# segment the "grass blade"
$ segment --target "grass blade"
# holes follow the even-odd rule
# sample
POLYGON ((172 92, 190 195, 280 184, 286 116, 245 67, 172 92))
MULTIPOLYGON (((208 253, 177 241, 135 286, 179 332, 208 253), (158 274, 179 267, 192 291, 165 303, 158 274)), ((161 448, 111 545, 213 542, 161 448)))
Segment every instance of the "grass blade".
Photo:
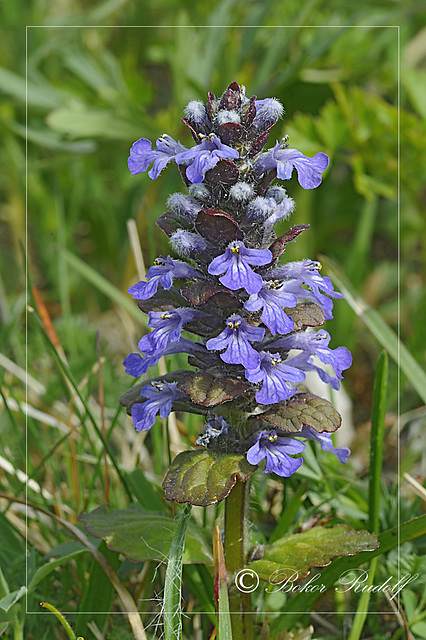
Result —
POLYGON ((165 579, 164 606, 164 616, 165 640, 180 640, 182 636, 181 605, 182 562, 186 533, 191 512, 192 506, 188 504, 184 507, 182 516, 179 522, 173 538, 170 550, 165 579))
MULTIPOLYGON (((376 371, 374 386, 371 428, 369 481, 369 530, 374 533, 379 533, 379 517, 380 493, 383 453, 384 427, 385 420, 388 373, 388 357, 385 351, 380 355, 376 371)), ((359 640, 366 620, 370 598, 370 592, 367 588, 362 594, 359 600, 356 612, 354 616, 348 640, 359 640)), ((378 559, 377 557, 371 561, 368 571, 367 587, 372 587, 377 567, 378 559)))
POLYGON ((379 533, 379 513, 380 491, 382 467, 384 431, 388 375, 388 357, 386 352, 382 352, 379 359, 376 371, 374 386, 371 428, 370 457, 369 484, 369 528, 372 533, 379 533))
MULTIPOLYGON (((109 617, 114 595, 114 588, 108 577, 95 559, 93 559, 83 596, 79 605, 78 613, 75 625, 75 631, 77 635, 86 637, 86 634, 90 637, 88 633, 88 621, 94 621, 102 633, 107 623, 109 617), (89 619, 88 613, 92 614, 89 619)), ((113 568, 117 571, 119 566, 119 554, 109 549, 104 541, 101 541, 98 550, 110 563, 113 568)))
POLYGON ((68 381, 74 393, 81 403, 87 417, 92 424, 98 437, 101 441, 117 473, 126 492, 131 500, 134 499, 126 479, 120 468, 113 452, 109 444, 103 435, 86 401, 81 392, 75 379, 68 366, 63 360, 55 347, 46 333, 43 324, 35 311, 33 311, 33 315, 42 330, 42 334, 52 352, 55 363, 60 370, 65 380, 68 381))
POLYGON ((54 561, 50 561, 46 564, 40 567, 39 568, 32 577, 28 586, 28 593, 31 593, 34 588, 47 576, 59 566, 60 566, 69 560, 74 558, 88 551, 85 549, 78 549, 78 550, 60 557, 54 561))
POLYGON ((139 310, 130 297, 124 294, 89 265, 68 250, 65 250, 64 254, 69 265, 83 277, 90 282, 100 291, 121 307, 142 324, 147 326, 146 316, 139 310))
POLYGON ((26 500, 22 500, 4 493, 0 493, 0 498, 3 498, 11 502, 25 505, 39 512, 44 514, 59 524, 68 531, 85 547, 86 547, 94 558, 99 564, 113 586, 119 598, 124 611, 125 611, 135 640, 148 640, 147 638, 137 606, 132 596, 123 584, 114 568, 105 556, 91 543, 89 539, 78 527, 43 508, 26 500))
POLYGON ((394 361, 396 362, 424 403, 426 403, 426 374, 395 333, 380 316, 378 312, 371 308, 357 293, 349 281, 342 273, 335 263, 329 258, 324 256, 320 256, 321 261, 333 281, 344 295, 346 300, 357 316, 361 319, 394 361))
POLYGON ((214 577, 215 583, 215 593, 217 594, 218 634, 218 640, 232 640, 232 630, 228 595, 226 571, 223 545, 220 530, 216 525, 213 532, 214 577))

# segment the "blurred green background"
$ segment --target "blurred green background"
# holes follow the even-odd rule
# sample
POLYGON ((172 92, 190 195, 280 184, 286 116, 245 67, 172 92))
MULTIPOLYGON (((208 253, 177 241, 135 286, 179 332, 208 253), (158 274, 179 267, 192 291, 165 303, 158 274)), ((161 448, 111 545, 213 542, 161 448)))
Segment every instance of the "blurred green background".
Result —
MULTIPOLYGON (((170 253, 166 238, 155 224, 170 193, 184 189, 175 167, 168 167, 155 183, 145 174, 134 178, 126 168, 130 145, 141 136, 154 140, 165 132, 190 147, 193 139, 180 119, 189 99, 205 100, 208 89, 220 95, 232 80, 245 85, 249 96, 278 97, 287 112, 271 133, 269 145, 289 133, 291 145, 310 156, 321 150, 331 157, 321 188, 304 192, 294 177, 284 185, 297 204, 291 223, 312 225, 286 252, 286 260, 329 256, 353 290, 398 333, 419 366, 425 367, 425 206, 426 90, 426 6, 419 0, 398 0, 349 3, 341 1, 213 0, 209 3, 169 0, 151 2, 71 0, 1 3, 0 78, 0 300, 3 395, 0 430, 7 457, 17 469, 25 469, 25 436, 15 438, 24 423, 24 368, 40 385, 30 383, 28 400, 34 412, 28 420, 29 474, 44 487, 61 489, 53 498, 31 497, 74 516, 83 509, 93 508, 103 501, 100 465, 101 445, 89 431, 76 439, 77 455, 49 425, 49 419, 67 420, 67 388, 34 317, 30 312, 25 337, 26 279, 21 246, 25 246, 30 280, 39 289, 72 372, 87 399, 98 394, 96 334, 99 330, 104 354, 103 381, 108 427, 118 426, 118 438, 111 443, 123 466, 137 465, 128 418, 114 418, 120 395, 130 385, 121 363, 140 337, 147 320, 134 318, 135 305, 126 294, 127 288, 139 279, 126 225, 128 218, 135 219, 147 269, 157 255, 170 253)), ((345 376, 345 388, 352 400, 357 437, 353 449, 364 447, 371 407, 374 367, 383 344, 345 302, 339 302, 329 327, 333 348, 343 344, 351 349, 355 362, 345 376)), ((403 374, 399 384, 396 364, 391 362, 386 441, 391 478, 395 481, 396 413, 400 408, 404 469, 420 476, 424 454, 420 436, 426 414, 418 394, 403 374)), ((22 478, 1 471, 3 488, 23 496, 22 478)), ((156 474, 162 476, 161 431, 152 430, 156 474)), ((199 419, 183 419, 189 439, 201 428, 199 419)), ((174 356, 170 368, 185 364, 174 356)), ((43 532, 51 547, 55 537, 43 532)))

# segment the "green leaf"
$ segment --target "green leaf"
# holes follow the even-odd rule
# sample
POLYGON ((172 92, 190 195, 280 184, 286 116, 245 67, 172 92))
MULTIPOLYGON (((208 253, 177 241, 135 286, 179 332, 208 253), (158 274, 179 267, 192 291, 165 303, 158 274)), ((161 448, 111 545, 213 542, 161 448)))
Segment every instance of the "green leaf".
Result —
POLYGON ((364 551, 372 551, 378 547, 377 536, 364 531, 357 531, 346 525, 337 525, 333 527, 315 527, 305 532, 282 538, 265 548, 261 559, 257 559, 249 565, 258 575, 260 579, 276 584, 289 580, 293 582, 306 576, 312 567, 323 567, 329 564, 334 557, 354 555, 364 551))
POLYGON ((43 108, 55 108, 65 96, 58 90, 46 82, 42 84, 36 84, 30 80, 26 81, 25 77, 18 75, 6 68, 0 67, 0 89, 6 94, 24 103, 28 100, 28 105, 43 108))
POLYGON ((55 560, 50 561, 39 568, 34 574, 28 586, 28 594, 36 587, 38 583, 42 580, 59 566, 72 559, 87 551, 88 550, 84 548, 80 548, 55 560))
POLYGON ((163 482, 166 499, 182 503, 187 502, 199 506, 206 506, 217 503, 226 498, 238 479, 243 482, 255 471, 257 467, 250 465, 244 456, 239 454, 222 454, 206 450, 198 450, 196 451, 186 451, 179 454, 174 460, 163 482))
POLYGON ((6 595, 0 599, 0 607, 3 611, 8 612, 11 607, 17 602, 18 602, 23 595, 27 592, 27 588, 25 586, 21 586, 20 589, 14 591, 6 595))
POLYGON ((190 373, 178 384, 178 388, 189 396, 194 403, 207 407, 212 407, 229 401, 241 395, 248 389, 248 385, 242 381, 227 377, 215 377, 206 373, 190 373))
POLYGON ((185 546, 185 540, 192 507, 189 505, 185 505, 182 516, 179 520, 173 538, 169 554, 165 579, 164 606, 164 628, 165 640, 181 640, 182 634, 182 624, 181 617, 182 613, 181 604, 182 562, 185 546))
POLYGON ((341 416, 329 401, 309 393, 298 394, 289 400, 281 402, 265 413, 261 414, 262 419, 287 432, 300 432, 305 425, 313 428, 318 432, 334 432, 341 426, 341 416))
POLYGON ((48 149, 73 153, 90 153, 96 150, 97 146, 95 142, 90 140, 72 141, 66 141, 62 139, 61 135, 54 132, 46 127, 38 129, 24 126, 14 122, 9 125, 12 130, 23 138, 27 138, 29 142, 31 142, 48 149))
MULTIPOLYGON (((117 509, 108 505, 103 505, 92 512, 80 515, 79 519, 84 523, 89 533, 97 537, 103 538, 109 548, 122 553, 131 560, 138 562, 148 560, 162 561, 167 557, 177 525, 176 520, 167 516, 153 515, 134 506, 124 510, 117 509)), ((209 540, 201 528, 191 522, 189 528, 186 547, 183 558, 183 563, 192 563, 211 564, 213 560, 209 540)))
POLYGON ((426 403, 426 374, 394 332, 374 309, 370 308, 368 304, 360 297, 351 284, 338 267, 331 259, 325 256, 320 256, 320 260, 326 268, 332 280, 336 284, 343 294, 347 302, 356 314, 365 324, 378 341, 401 369, 408 379, 422 400, 426 403))
MULTIPOLYGON (((331 565, 321 571, 321 583, 327 588, 332 586, 344 572, 370 561, 374 558, 383 554, 407 541, 415 539, 426 534, 426 514, 382 533, 378 535, 379 546, 375 551, 362 552, 354 557, 336 558, 331 565)), ((284 629, 292 627, 303 614, 312 610, 315 602, 319 596, 320 592, 302 592, 294 596, 286 606, 286 615, 277 620, 272 627, 272 637, 284 629)))
POLYGON ((82 105, 77 105, 76 108, 60 108, 53 111, 48 115, 46 121, 48 125, 52 130, 77 137, 97 137, 130 141, 134 140, 139 134, 138 128, 133 124, 120 119, 113 111, 101 110, 90 110, 82 105))

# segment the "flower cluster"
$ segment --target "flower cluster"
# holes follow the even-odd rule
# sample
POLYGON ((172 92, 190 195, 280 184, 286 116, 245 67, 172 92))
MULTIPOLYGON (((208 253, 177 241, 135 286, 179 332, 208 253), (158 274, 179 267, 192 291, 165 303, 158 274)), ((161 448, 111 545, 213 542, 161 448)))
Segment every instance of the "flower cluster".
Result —
POLYGON ((320 275, 321 264, 309 259, 278 264, 288 241, 295 239, 308 225, 294 227, 278 238, 273 224, 288 217, 294 208, 294 201, 275 180, 290 180, 295 168, 300 185, 306 190, 319 187, 329 158, 321 152, 310 158, 289 146, 287 135, 271 149, 264 150, 271 129, 283 113, 283 106, 274 97, 261 100, 246 97, 244 88, 233 82, 219 99, 209 92, 207 104, 194 100, 187 105, 183 121, 192 134, 195 144, 189 148, 165 134, 157 140, 155 150, 149 140, 142 138, 132 145, 128 165, 133 175, 146 172, 154 181, 168 163, 175 162, 189 193, 173 193, 168 200, 169 210, 159 218, 158 224, 169 238, 174 251, 181 259, 160 256, 149 270, 145 280, 132 286, 128 291, 139 303, 141 310, 148 313, 151 332, 142 337, 138 345, 140 352, 131 354, 124 361, 127 373, 136 377, 142 375, 165 354, 188 353, 193 372, 178 372, 157 378, 142 387, 140 397, 132 406, 132 417, 136 430, 147 430, 154 424, 157 414, 166 418, 177 404, 186 410, 207 415, 205 434, 196 442, 208 448, 220 439, 228 441, 243 451, 252 465, 266 457, 266 470, 287 477, 300 467, 303 459, 291 457, 304 451, 305 445, 299 438, 317 440, 323 449, 333 451, 341 462, 346 462, 350 452, 345 448, 334 448, 329 434, 305 424, 296 434, 278 428, 271 430, 267 417, 272 410, 279 413, 307 390, 303 386, 307 371, 316 371, 321 379, 337 390, 343 371, 351 365, 351 355, 345 347, 329 348, 330 336, 325 330, 315 330, 332 317, 333 299, 343 297, 334 288, 329 278, 320 275), (200 379, 220 390, 216 404, 198 392, 200 379), (195 334, 197 341, 182 336, 182 331, 195 334), (213 406, 221 415, 211 413, 213 406))

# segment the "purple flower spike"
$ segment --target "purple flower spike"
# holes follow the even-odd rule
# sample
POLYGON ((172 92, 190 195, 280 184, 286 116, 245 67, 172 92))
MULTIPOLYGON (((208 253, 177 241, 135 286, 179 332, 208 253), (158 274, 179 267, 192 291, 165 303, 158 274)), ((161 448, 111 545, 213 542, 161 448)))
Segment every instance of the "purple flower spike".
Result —
POLYGON ((303 463, 303 459, 299 458, 295 459, 289 456, 303 452, 306 445, 293 438, 277 436, 275 431, 261 431, 256 436, 257 440, 247 452, 246 457, 249 463, 255 465, 265 458, 267 462, 264 473, 275 473, 283 477, 289 477, 298 470, 303 463))
POLYGON ((200 144, 193 147, 178 154, 175 160, 178 164, 182 164, 187 166, 186 173, 187 178, 193 183, 201 183, 207 171, 214 168, 221 158, 235 159, 239 157, 238 151, 222 143, 218 136, 211 134, 208 136, 203 136, 200 144))
POLYGON ((168 417, 172 410, 172 405, 173 401, 186 395, 177 390, 177 382, 155 382, 145 386, 141 389, 141 395, 145 397, 146 401, 142 403, 135 403, 132 408, 132 420, 136 431, 146 431, 154 425, 158 412, 162 418, 168 417))
POLYGON ((289 262, 286 264, 275 268, 268 272, 268 277, 275 278, 291 279, 294 281, 287 284, 285 289, 297 295, 298 299, 306 299, 314 301, 320 306, 324 313, 326 319, 330 319, 333 317, 332 313, 333 303, 328 296, 335 298, 343 298, 342 294, 334 290, 331 280, 327 277, 322 277, 318 273, 322 266, 320 262, 308 260, 289 262), (303 284, 307 285, 311 291, 302 288, 303 284))
POLYGON ((220 333, 217 337, 207 341, 206 346, 208 350, 216 350, 227 349, 224 353, 220 354, 221 359, 228 364, 244 364, 246 368, 253 369, 258 366, 260 359, 259 353, 250 345, 250 342, 257 342, 263 339, 265 332, 263 328, 248 325, 238 314, 233 314, 227 320, 225 330, 220 333))
MULTIPOLYGON (((298 389, 289 387, 287 383, 296 383, 304 380, 306 376, 302 371, 288 364, 283 363, 279 354, 273 354, 267 351, 260 352, 260 364, 254 369, 250 370, 246 370, 245 375, 248 380, 254 383, 263 382, 262 388, 256 394, 257 403, 266 405, 280 402, 289 398, 295 394, 298 389)), ((293 362, 293 359, 286 361, 293 362)))
POLYGON ((263 283, 261 290, 256 294, 251 295, 249 299, 243 306, 248 310, 254 312, 263 309, 261 318, 263 323, 267 326, 273 335, 278 334, 286 334, 293 330, 294 326, 294 321, 284 312, 283 307, 295 307, 297 303, 297 297, 292 293, 285 292, 285 283, 281 281, 275 280, 263 283))
POLYGON ((164 350, 170 342, 178 341, 184 324, 204 315, 203 311, 194 310, 187 308, 182 308, 174 309, 170 308, 169 312, 149 312, 149 319, 148 326, 153 327, 154 331, 146 335, 139 341, 138 346, 141 352, 153 356, 164 350))
POLYGON ((171 288, 174 278, 192 278, 202 276, 198 271, 182 261, 174 260, 168 255, 166 259, 161 256, 154 261, 154 265, 150 268, 147 274, 148 282, 141 281, 129 288, 127 292, 132 295, 134 299, 142 300, 146 300, 152 297, 157 291, 159 283, 166 291, 171 288))
POLYGON ((351 454, 350 448, 344 447, 340 447, 334 448, 332 440, 330 434, 326 433, 319 433, 310 427, 304 425, 300 433, 300 437, 319 442, 323 451, 330 451, 335 454, 338 459, 341 463, 345 464, 349 458, 351 454))
POLYGON ((312 189, 318 187, 322 181, 322 172, 328 167, 329 161, 327 155, 321 152, 317 153, 313 158, 306 157, 299 151, 295 149, 283 148, 286 139, 276 144, 274 148, 260 156, 254 166, 255 170, 260 174, 271 169, 276 168, 277 172, 277 178, 285 180, 290 179, 294 168, 296 168, 300 185, 305 189, 312 189))
POLYGON ((128 162, 128 166, 131 173, 135 175, 145 172, 151 163, 154 163, 148 174, 151 179, 155 180, 166 165, 171 161, 175 161, 176 155, 185 151, 186 147, 166 134, 165 134, 156 141, 157 150, 152 150, 152 145, 149 140, 142 138, 135 142, 131 148, 128 162))
POLYGON ((225 253, 215 258, 208 267, 208 272, 212 275, 216 275, 225 274, 218 279, 225 286, 232 290, 236 290, 243 288, 251 295, 259 292, 262 286, 262 277, 251 269, 249 265, 255 265, 259 266, 267 264, 272 261, 272 254, 268 249, 262 250, 246 248, 242 241, 233 241, 228 246, 225 253))

